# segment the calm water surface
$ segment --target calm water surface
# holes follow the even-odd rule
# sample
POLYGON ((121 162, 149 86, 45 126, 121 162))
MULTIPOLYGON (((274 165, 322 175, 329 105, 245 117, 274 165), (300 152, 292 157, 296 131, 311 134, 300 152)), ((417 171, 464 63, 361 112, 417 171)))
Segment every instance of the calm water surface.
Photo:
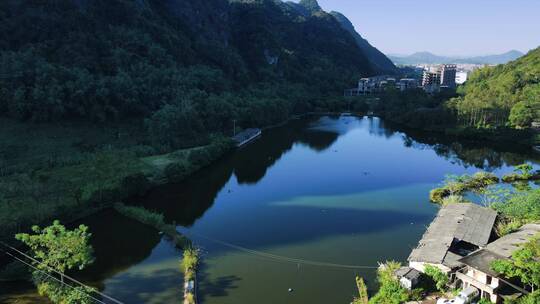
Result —
MULTIPOLYGON (((501 174, 511 171, 511 166, 528 161, 536 163, 536 156, 529 151, 518 151, 509 146, 493 147, 460 143, 429 136, 403 133, 375 118, 339 117, 322 117, 294 121, 283 127, 268 131, 256 142, 235 152, 181 184, 165 186, 154 190, 143 198, 131 202, 162 213, 203 250, 203 263, 199 276, 200 281, 199 296, 203 304, 284 303, 349 303, 355 293, 355 276, 359 275, 368 280, 370 288, 375 288, 375 270, 370 268, 385 260, 405 261, 437 211, 437 207, 428 202, 428 191, 440 183, 446 174, 473 173, 481 169, 501 174)), ((127 303, 180 303, 182 295, 182 275, 179 269, 180 252, 165 238, 145 226, 107 211, 83 221, 94 233, 97 262, 82 276, 105 292, 127 303)))

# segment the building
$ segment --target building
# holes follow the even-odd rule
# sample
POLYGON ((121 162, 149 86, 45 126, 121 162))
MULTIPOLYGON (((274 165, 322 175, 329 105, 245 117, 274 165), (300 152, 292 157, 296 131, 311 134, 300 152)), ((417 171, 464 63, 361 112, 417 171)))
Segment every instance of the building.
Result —
POLYGON ((404 78, 397 81, 397 79, 393 77, 384 75, 380 76, 376 76, 367 78, 363 78, 359 80, 357 88, 350 89, 344 90, 344 96, 348 97, 366 95, 381 93, 382 92, 389 88, 395 88, 401 91, 404 91, 418 88, 418 80, 411 78, 404 78))
POLYGON ((433 67, 429 69, 424 71, 422 81, 422 86, 426 92, 430 93, 434 93, 440 91, 441 75, 440 70, 437 68, 433 68, 433 67))
POLYGON ((404 91, 418 88, 418 82, 416 79, 408 78, 404 78, 397 82, 396 84, 396 88, 401 91, 404 91))
POLYGON ((456 81, 457 65, 453 64, 445 64, 440 67, 440 85, 446 87, 450 88, 454 88, 456 85, 456 81))
POLYGON ((395 79, 385 75, 377 76, 367 78, 363 78, 359 80, 357 88, 349 89, 344 91, 344 96, 349 97, 353 96, 368 95, 382 92, 387 85, 395 85, 395 79))
POLYGON ((521 245, 531 240, 531 238, 540 233, 540 224, 527 224, 522 227, 516 232, 504 236, 489 244, 484 248, 476 251, 458 261, 466 266, 455 274, 459 284, 464 288, 472 286, 479 290, 482 298, 488 299, 493 303, 502 303, 505 296, 514 296, 528 293, 528 291, 513 283, 508 281, 501 277, 491 269, 491 263, 496 260, 505 259, 509 259, 515 251, 519 249, 521 245))
POLYGON ((431 69, 429 70, 424 71, 422 81, 422 86, 436 85, 440 85, 441 80, 440 79, 440 71, 431 69))
POLYGON ((468 72, 464 71, 460 71, 456 72, 456 81, 455 79, 456 84, 463 84, 467 81, 468 77, 468 72))
POLYGON ((496 211, 470 203, 463 203, 461 204, 452 204, 442 207, 435 218, 425 232, 417 247, 413 249, 408 259, 409 267, 413 268, 423 273, 426 265, 433 265, 449 275, 464 265, 460 259, 477 250, 486 246, 490 239, 493 228, 497 215, 496 211))
POLYGON ((413 289, 417 286, 421 279, 421 275, 422 275, 419 271, 413 268, 407 267, 402 267, 395 272, 395 276, 399 279, 401 286, 409 290, 413 289))

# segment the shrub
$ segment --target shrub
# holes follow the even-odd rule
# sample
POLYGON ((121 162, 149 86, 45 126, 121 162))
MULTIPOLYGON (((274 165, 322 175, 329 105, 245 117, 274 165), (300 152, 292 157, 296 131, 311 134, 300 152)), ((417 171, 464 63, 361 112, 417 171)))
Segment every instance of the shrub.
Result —
POLYGON ((147 225, 157 228, 167 225, 165 223, 163 214, 154 213, 144 208, 139 207, 127 206, 121 203, 117 203, 113 206, 118 212, 125 216, 139 221, 147 225))
POLYGON ((458 195, 449 195, 451 196, 444 197, 441 202, 441 205, 445 206, 446 205, 463 203, 467 202, 462 196, 458 195))
POLYGON ((191 172, 190 168, 183 162, 178 162, 172 163, 166 166, 164 173, 167 178, 170 182, 175 182, 180 181, 187 177, 191 172))
POLYGON ((197 249, 193 248, 188 248, 186 249, 185 249, 183 254, 183 258, 180 265, 181 269, 184 273, 186 282, 187 281, 194 280, 195 278, 197 268, 199 261, 199 252, 197 249))
POLYGON ((380 266, 377 275, 377 279, 380 286, 379 290, 376 295, 372 297, 369 301, 370 304, 400 304, 405 302, 409 300, 410 298, 409 292, 404 288, 403 288, 398 280, 395 276, 395 271, 401 267, 401 264, 393 261, 390 261, 380 266))
POLYGON ((520 220, 524 222, 529 222, 533 221, 540 220, 540 189, 535 189, 530 191, 522 193, 516 193, 506 200, 506 202, 500 203, 495 203, 492 207, 501 214, 504 218, 516 220, 520 220))
POLYGON ((447 275, 438 268, 430 265, 425 266, 425 274, 433 280, 435 284, 435 286, 439 291, 444 292, 446 289, 449 279, 447 275))
POLYGON ((446 197, 451 194, 450 193, 448 189, 444 188, 437 188, 430 191, 430 201, 433 202, 437 203, 441 203, 445 197, 446 197))
POLYGON ((502 180, 507 183, 512 183, 520 181, 524 181, 540 179, 540 174, 538 171, 534 172, 533 169, 532 165, 528 164, 524 164, 516 166, 515 165, 514 172, 503 176, 502 180))

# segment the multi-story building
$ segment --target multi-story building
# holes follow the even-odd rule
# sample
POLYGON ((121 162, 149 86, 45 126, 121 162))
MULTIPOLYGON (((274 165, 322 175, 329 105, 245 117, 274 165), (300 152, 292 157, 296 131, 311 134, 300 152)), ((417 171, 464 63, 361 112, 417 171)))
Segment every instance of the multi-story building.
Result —
POLYGON ((441 81, 441 77, 440 70, 436 68, 431 68, 429 69, 424 71, 422 81, 422 86, 427 86, 437 84, 435 85, 440 85, 441 81))
POLYGON ((440 71, 440 82, 441 86, 452 88, 456 86, 456 79, 457 65, 453 64, 446 64, 441 66, 440 71))
POLYGON ((440 70, 437 68, 431 68, 429 69, 424 71, 424 72, 422 80, 422 86, 426 92, 430 93, 434 93, 440 91, 440 86, 441 80, 440 75, 440 70))
POLYGON ((466 266, 455 274, 459 284, 464 288, 471 286, 479 290, 481 297, 488 300, 493 303, 502 303, 504 296, 523 294, 529 293, 529 291, 518 285, 519 283, 509 281, 502 277, 491 268, 491 263, 496 260, 509 259, 515 251, 519 249, 521 245, 529 241, 540 233, 540 224, 526 224, 517 231, 500 238, 481 249, 459 260, 458 261, 466 266))
POLYGON ((418 88, 418 80, 411 78, 404 78, 397 81, 397 79, 393 77, 383 76, 373 76, 375 77, 364 78, 360 79, 357 87, 352 89, 348 89, 344 91, 344 96, 347 97, 373 94, 380 93, 390 88, 395 88, 401 91, 404 91, 418 88))

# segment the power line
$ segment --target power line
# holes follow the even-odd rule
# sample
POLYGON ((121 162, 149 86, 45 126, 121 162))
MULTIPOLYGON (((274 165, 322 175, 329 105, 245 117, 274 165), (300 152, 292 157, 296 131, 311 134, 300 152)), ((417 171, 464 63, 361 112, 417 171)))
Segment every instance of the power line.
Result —
MULTIPOLYGON (((21 259, 20 259, 9 252, 4 250, 3 250, 6 254, 14 258, 14 259, 43 274, 49 278, 54 280, 61 284, 73 289, 77 288, 62 281, 48 273, 44 271, 39 269, 31 264, 21 259)), ((102 304, 108 304, 104 302, 83 291, 79 292, 84 293, 89 297, 95 301, 102 304)))
POLYGON ((323 267, 339 268, 350 269, 376 269, 379 267, 377 266, 351 265, 333 263, 316 261, 287 257, 250 249, 240 246, 208 237, 192 232, 187 233, 190 234, 195 235, 199 237, 222 245, 228 247, 251 254, 270 259, 283 262, 287 262, 295 264, 300 264, 323 267))
MULTIPOLYGON (((35 263, 43 265, 50 271, 54 272, 83 287, 88 288, 90 287, 77 280, 65 274, 60 272, 41 262, 37 260, 23 252, 9 245, 4 242, 0 241, 0 244, 8 248, 29 259, 35 263)), ((96 291, 93 292, 115 303, 120 304, 124 304, 124 303, 118 300, 107 295, 96 290, 96 291)), ((3 252, 5 252, 11 256, 14 256, 5 251, 3 252)))

